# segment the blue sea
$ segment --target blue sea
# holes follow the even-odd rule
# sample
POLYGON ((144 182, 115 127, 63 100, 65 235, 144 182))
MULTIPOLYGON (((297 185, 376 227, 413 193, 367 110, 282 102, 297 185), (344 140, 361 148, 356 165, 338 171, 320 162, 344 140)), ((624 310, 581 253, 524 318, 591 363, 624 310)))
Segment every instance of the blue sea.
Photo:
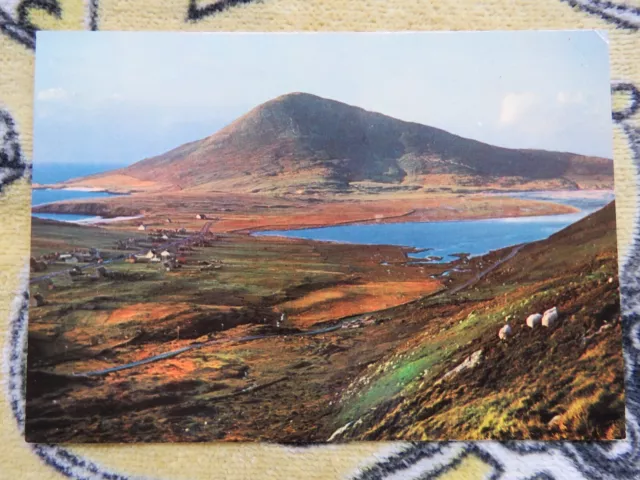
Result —
POLYGON ((94 192, 86 191, 66 190, 44 189, 34 189, 32 192, 32 206, 35 206, 58 201, 88 198, 96 198, 112 196, 114 195, 104 192, 94 192))
POLYGON ((548 200, 573 206, 581 209, 579 213, 556 215, 460 221, 394 223, 386 224, 358 224, 284 231, 263 231, 256 235, 281 236, 344 243, 408 246, 427 250, 410 256, 414 258, 423 258, 431 256, 443 257, 442 262, 453 261, 452 253, 467 253, 472 256, 484 254, 490 251, 510 246, 544 239, 601 208, 613 200, 613 192, 603 192, 582 196, 577 195, 573 192, 564 196, 558 192, 528 192, 511 196, 548 200))
MULTIPOLYGON (((33 171, 33 183, 48 184, 56 183, 75 178, 93 174, 122 167, 124 165, 100 164, 34 164, 33 171)), ((32 192, 32 206, 35 206, 58 201, 78 199, 107 197, 114 195, 104 192, 97 192, 73 190, 43 189, 34 189, 32 192)), ((85 220, 93 217, 88 215, 64 214, 32 213, 34 217, 64 221, 73 221, 85 220)))
POLYGON ((100 173, 106 171, 124 167, 126 165, 115 164, 93 163, 89 164, 71 163, 34 163, 32 175, 34 183, 47 184, 57 183, 74 178, 100 173))

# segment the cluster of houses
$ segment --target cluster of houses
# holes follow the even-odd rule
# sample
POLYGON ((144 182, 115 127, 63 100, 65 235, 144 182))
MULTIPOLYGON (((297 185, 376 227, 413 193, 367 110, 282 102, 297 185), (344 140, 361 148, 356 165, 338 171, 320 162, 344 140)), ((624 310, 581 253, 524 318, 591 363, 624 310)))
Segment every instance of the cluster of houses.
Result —
POLYGON ((99 262, 102 260, 100 252, 96 248, 92 248, 87 251, 76 251, 68 253, 63 253, 58 255, 57 261, 62 262, 69 264, 81 263, 82 262, 86 263, 99 262))
POLYGON ((55 263, 75 264, 80 263, 102 263, 102 258, 100 252, 94 248, 87 249, 77 249, 67 252, 56 252, 44 255, 38 260, 32 256, 30 260, 30 269, 34 272, 38 272, 47 270, 48 264, 55 263))
POLYGON ((130 254, 124 261, 128 263, 163 263, 165 266, 175 268, 180 264, 186 263, 186 258, 177 255, 180 249, 173 247, 169 247, 159 252, 154 249, 149 249, 145 254, 130 254))

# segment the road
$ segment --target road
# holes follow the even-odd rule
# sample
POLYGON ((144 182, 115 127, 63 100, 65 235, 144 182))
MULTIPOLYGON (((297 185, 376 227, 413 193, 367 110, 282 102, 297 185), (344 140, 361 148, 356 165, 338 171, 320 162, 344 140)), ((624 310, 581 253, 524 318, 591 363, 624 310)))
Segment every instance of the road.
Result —
MULTIPOLYGON (((111 373, 144 365, 150 363, 174 357, 188 351, 190 351, 217 344, 228 343, 241 343, 273 337, 280 337, 284 334, 275 334, 247 336, 236 338, 232 338, 218 339, 197 343, 178 349, 161 354, 145 358, 141 360, 118 366, 105 369, 82 373, 76 373, 72 375, 78 377, 101 376, 111 373)), ((301 336, 312 336, 327 333, 338 330, 342 328, 342 323, 319 329, 293 333, 285 335, 290 337, 301 336)))
POLYGON ((437 292, 442 293, 455 294, 464 289, 468 288, 476 283, 489 273, 496 269, 501 265, 514 257, 526 244, 522 244, 515 247, 508 255, 501 259, 496 262, 486 269, 477 274, 477 275, 466 282, 452 289, 445 292, 437 292))
MULTIPOLYGON (((36 283, 59 276, 68 274, 73 270, 78 268, 82 270, 106 265, 120 261, 131 255, 140 255, 145 253, 151 248, 147 248, 131 253, 122 254, 104 261, 75 266, 69 269, 59 271, 36 277, 30 277, 30 284, 36 283)), ((177 247, 181 245, 187 244, 202 238, 208 233, 212 223, 209 221, 201 228, 199 232, 188 237, 173 241, 172 240, 152 248, 159 251, 172 247, 177 247)))
MULTIPOLYGON (((102 376, 115 372, 133 368, 174 357, 186 352, 202 348, 213 345, 225 343, 241 343, 264 339, 272 337, 291 336, 311 336, 327 333, 341 329, 344 323, 366 314, 377 313, 375 312, 365 312, 365 313, 344 318, 334 325, 313 330, 288 334, 275 334, 247 336, 236 338, 215 339, 210 341, 197 343, 178 349, 161 354, 145 358, 141 360, 105 369, 81 373, 74 373, 73 376, 79 377, 102 376)), ((445 294, 455 294, 475 284, 485 276, 515 256, 526 244, 522 244, 517 246, 506 256, 479 273, 474 277, 466 282, 449 290, 436 292, 431 296, 435 296, 445 294)))

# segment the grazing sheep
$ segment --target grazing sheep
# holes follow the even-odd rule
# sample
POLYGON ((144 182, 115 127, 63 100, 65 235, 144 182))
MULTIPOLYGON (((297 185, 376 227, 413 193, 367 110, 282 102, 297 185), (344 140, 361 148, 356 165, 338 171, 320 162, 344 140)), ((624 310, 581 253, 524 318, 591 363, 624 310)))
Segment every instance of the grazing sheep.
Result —
POLYGON ((558 314, 557 307, 554 307, 550 309, 545 311, 541 321, 543 327, 551 327, 558 319, 558 314))
POLYGON ((531 328, 534 328, 540 324, 543 317, 541 314, 537 313, 531 315, 527 317, 526 321, 526 325, 531 328))
POLYGON ((500 340, 507 340, 511 335, 512 337, 512 330, 509 324, 508 323, 500 329, 498 333, 500 340))

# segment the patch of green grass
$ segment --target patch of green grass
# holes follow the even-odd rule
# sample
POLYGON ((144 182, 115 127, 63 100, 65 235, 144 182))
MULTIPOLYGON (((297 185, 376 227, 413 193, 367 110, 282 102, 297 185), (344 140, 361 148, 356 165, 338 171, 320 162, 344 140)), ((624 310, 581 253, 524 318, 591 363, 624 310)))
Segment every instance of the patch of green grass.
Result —
MULTIPOLYGON (((386 363, 386 368, 372 380, 370 384, 356 396, 349 399, 343 409, 341 416, 344 423, 357 419, 369 410, 384 401, 390 399, 414 381, 420 379, 423 373, 436 365, 449 355, 437 342, 424 347, 417 358, 391 360, 386 363)), ((415 357, 415 354, 410 356, 415 357)))

